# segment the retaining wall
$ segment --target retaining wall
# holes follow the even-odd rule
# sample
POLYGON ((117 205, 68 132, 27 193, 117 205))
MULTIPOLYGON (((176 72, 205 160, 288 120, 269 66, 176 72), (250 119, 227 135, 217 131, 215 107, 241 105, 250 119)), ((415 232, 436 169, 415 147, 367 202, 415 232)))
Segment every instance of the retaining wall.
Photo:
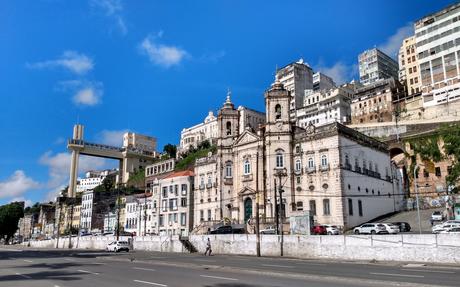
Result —
MULTIPOLYGON (((284 236, 284 256, 313 259, 364 260, 425 262, 452 263, 460 263, 460 234, 399 234, 397 235, 346 235, 328 236, 302 236, 288 235, 284 236)), ((189 240, 200 253, 205 251, 207 238, 210 238, 213 252, 215 254, 256 255, 256 235, 235 234, 233 235, 189 235, 189 240)), ((147 236, 145 237, 135 237, 131 244, 135 250, 170 252, 187 252, 177 236, 147 236)), ((72 248, 87 249, 104 249, 108 243, 114 241, 115 237, 72 237, 72 248)), ((281 237, 276 235, 261 235, 261 256, 280 256, 281 237)), ((31 247, 42 248, 55 248, 56 240, 31 241, 31 247)), ((59 248, 68 248, 68 238, 60 238, 59 248)), ((126 236, 119 240, 130 240, 126 236)))

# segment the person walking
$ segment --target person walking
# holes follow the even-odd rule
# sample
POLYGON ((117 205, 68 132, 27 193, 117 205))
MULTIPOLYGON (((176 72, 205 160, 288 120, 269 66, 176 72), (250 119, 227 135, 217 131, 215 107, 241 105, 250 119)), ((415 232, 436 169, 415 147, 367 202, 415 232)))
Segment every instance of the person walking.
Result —
POLYGON ((210 257, 212 252, 210 238, 207 238, 206 249, 204 255, 205 257, 208 254, 210 257), (209 255, 208 253, 209 251, 209 255))

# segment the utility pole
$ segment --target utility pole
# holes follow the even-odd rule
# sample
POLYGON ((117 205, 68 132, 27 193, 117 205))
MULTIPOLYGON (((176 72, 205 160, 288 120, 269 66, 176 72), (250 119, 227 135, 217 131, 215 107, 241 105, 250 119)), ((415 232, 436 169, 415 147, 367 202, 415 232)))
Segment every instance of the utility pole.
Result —
POLYGON ((419 203, 419 199, 417 186, 416 177, 418 169, 418 165, 416 164, 414 168, 414 190, 416 195, 417 207, 418 224, 419 226, 419 234, 421 234, 422 233, 421 226, 420 212, 419 203))
POLYGON ((68 248, 70 249, 72 248, 71 241, 72 232, 73 226, 72 227, 73 215, 73 209, 74 205, 73 202, 74 198, 72 198, 70 204, 71 209, 70 210, 70 220, 69 237, 68 248))
POLYGON ((59 204, 58 203, 59 207, 59 214, 57 226, 57 230, 56 243, 56 247, 58 250, 59 246, 60 229, 60 225, 62 217, 62 205, 60 201, 60 198, 58 198, 59 204))
POLYGON ((117 241, 119 241, 120 231, 120 185, 118 185, 117 192, 117 220, 116 235, 117 241))
POLYGON ((278 189, 279 191, 280 205, 279 209, 281 220, 280 230, 281 236, 280 252, 280 256, 283 256, 283 247, 284 243, 283 228, 283 199, 282 194, 283 190, 282 189, 281 176, 282 176, 281 172, 278 173, 279 181, 279 185, 278 189))
POLYGON ((144 237, 146 234, 146 229, 147 231, 146 227, 147 223, 146 225, 147 219, 147 205, 146 200, 147 196, 145 191, 144 196, 144 237))
POLYGON ((257 151, 256 156, 256 249, 257 257, 261 257, 260 246, 260 227, 259 208, 259 198, 260 200, 259 193, 259 180, 258 182, 259 176, 258 178, 259 170, 259 154, 257 151))

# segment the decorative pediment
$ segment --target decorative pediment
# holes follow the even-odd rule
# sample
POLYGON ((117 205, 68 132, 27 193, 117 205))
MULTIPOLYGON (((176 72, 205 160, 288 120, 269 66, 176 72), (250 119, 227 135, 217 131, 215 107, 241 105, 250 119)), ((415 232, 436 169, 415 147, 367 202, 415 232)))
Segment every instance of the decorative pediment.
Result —
POLYGON ((257 142, 259 140, 259 136, 251 131, 247 129, 237 138, 237 139, 234 144, 234 146, 243 145, 249 143, 257 142))
POLYGON ((243 187, 238 193, 239 196, 244 196, 253 195, 257 192, 255 190, 251 188, 246 186, 247 187, 243 187))

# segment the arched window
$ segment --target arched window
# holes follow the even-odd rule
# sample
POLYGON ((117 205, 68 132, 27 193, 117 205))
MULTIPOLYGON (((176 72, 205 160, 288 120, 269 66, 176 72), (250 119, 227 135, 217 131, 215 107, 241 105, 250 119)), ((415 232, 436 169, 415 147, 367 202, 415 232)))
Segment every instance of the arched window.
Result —
POLYGON ((347 155, 346 153, 345 158, 345 165, 348 166, 350 165, 348 153, 347 155))
POLYGON ((322 155, 321 158, 321 163, 322 167, 326 167, 328 164, 328 162, 327 155, 322 155))
POLYGON ((231 135, 232 134, 231 127, 231 123, 229 120, 226 124, 226 133, 227 135, 231 135))
POLYGON ((309 169, 313 169, 315 166, 314 160, 311 156, 308 160, 308 167, 309 169))
POLYGON ((299 172, 300 170, 301 172, 301 160, 299 159, 297 159, 295 163, 295 170, 299 172))
POLYGON ((279 104, 278 103, 275 107, 275 118, 276 120, 281 119, 281 105, 279 104))
POLYGON ((232 176, 232 165, 230 162, 226 164, 225 171, 225 177, 227 178, 231 178, 232 176))
POLYGON ((249 160, 247 158, 244 162, 244 175, 249 175, 251 172, 251 165, 249 160))
POLYGON ((276 155, 276 168, 283 168, 284 166, 284 156, 282 152, 280 151, 278 151, 276 155))

